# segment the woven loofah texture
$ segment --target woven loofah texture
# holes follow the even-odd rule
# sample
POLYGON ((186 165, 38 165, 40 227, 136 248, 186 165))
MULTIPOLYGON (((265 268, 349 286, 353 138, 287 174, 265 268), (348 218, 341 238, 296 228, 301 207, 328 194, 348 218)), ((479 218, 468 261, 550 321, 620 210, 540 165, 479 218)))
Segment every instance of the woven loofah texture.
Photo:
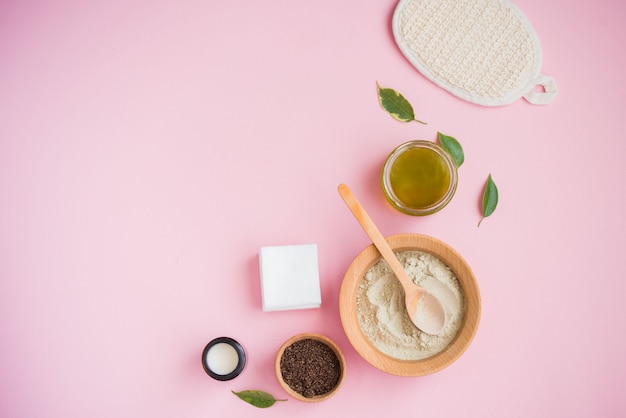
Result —
POLYGON ((492 106, 509 104, 522 97, 535 104, 547 104, 553 99, 557 92, 554 80, 540 73, 542 57, 540 43, 533 29, 524 15, 516 6, 507 0, 400 0, 393 16, 393 32, 398 46, 407 59, 427 78, 458 97, 477 104, 492 106))

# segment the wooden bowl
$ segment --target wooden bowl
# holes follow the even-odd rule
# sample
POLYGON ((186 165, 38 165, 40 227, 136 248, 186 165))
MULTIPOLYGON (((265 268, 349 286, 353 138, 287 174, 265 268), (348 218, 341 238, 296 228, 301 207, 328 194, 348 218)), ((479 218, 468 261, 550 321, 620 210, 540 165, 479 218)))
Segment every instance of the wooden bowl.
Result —
POLYGON ((302 333, 294 336, 287 340, 280 348, 277 353, 275 361, 275 372, 280 385, 288 395, 298 400, 306 402, 318 402, 327 399, 336 393, 341 386, 345 377, 346 365, 344 355, 336 344, 327 337, 319 334, 309 333, 302 333), (318 341, 329 347, 333 352, 339 361, 340 371, 339 379, 333 388, 328 392, 309 397, 303 395, 295 390, 284 380, 281 368, 281 359, 286 349, 293 344, 299 341, 308 339, 318 341))
POLYGON ((360 284, 366 272, 382 258, 373 244, 364 249, 350 265, 345 275, 341 286, 339 300, 340 316, 344 330, 351 344, 363 359, 382 371, 399 376, 420 376, 434 373, 448 366, 459 358, 469 346, 478 328, 481 310, 481 301, 478 286, 474 275, 466 261, 453 249, 443 242, 432 237, 418 234, 399 234, 385 238, 395 252, 410 250, 423 251, 437 257, 451 268, 460 284, 465 298, 465 311, 461 326, 456 336, 446 348, 431 357, 418 360, 403 360, 392 357, 378 350, 364 334, 359 323, 357 308, 357 295, 360 284))

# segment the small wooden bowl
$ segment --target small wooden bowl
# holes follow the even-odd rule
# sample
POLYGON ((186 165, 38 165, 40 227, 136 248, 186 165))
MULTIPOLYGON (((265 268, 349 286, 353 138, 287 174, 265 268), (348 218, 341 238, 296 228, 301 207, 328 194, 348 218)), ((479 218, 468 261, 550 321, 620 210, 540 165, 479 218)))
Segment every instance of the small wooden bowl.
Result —
POLYGON ((294 336, 287 340, 280 348, 277 353, 275 361, 275 372, 280 385, 288 395, 298 400, 306 402, 319 402, 327 399, 336 393, 341 386, 345 377, 346 367, 345 359, 343 354, 337 345, 327 337, 319 334, 311 333, 302 333, 294 336), (333 389, 325 393, 311 397, 307 397, 296 391, 287 384, 283 378, 281 370, 281 359, 286 348, 298 341, 308 339, 315 340, 321 342, 328 346, 335 354, 339 362, 341 371, 338 382, 333 389))
POLYGON ((382 371, 399 376, 420 376, 434 373, 448 366, 459 358, 469 346, 478 328, 481 310, 481 301, 478 286, 474 275, 466 261, 453 249, 443 242, 432 237, 418 234, 399 234, 385 238, 395 252, 410 250, 416 250, 429 253, 443 261, 455 274, 462 288, 465 299, 465 312, 461 327, 453 341, 442 351, 430 357, 419 360, 400 360, 387 355, 378 350, 364 334, 358 321, 357 304, 357 295, 359 286, 366 272, 382 258, 373 244, 365 248, 355 259, 349 267, 342 282, 339 299, 340 316, 344 330, 351 344, 363 359, 382 371))

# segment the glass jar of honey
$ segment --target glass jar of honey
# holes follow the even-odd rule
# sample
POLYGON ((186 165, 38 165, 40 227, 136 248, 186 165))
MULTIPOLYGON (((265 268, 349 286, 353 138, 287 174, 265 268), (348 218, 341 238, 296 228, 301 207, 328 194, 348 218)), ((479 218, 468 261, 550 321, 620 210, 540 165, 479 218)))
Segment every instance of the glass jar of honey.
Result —
POLYGON ((417 216, 427 215, 437 212, 447 205, 455 193, 458 181, 457 167, 454 161, 446 151, 434 142, 422 140, 416 140, 407 142, 397 147, 386 159, 382 172, 382 187, 387 200, 398 210, 406 214, 417 216))

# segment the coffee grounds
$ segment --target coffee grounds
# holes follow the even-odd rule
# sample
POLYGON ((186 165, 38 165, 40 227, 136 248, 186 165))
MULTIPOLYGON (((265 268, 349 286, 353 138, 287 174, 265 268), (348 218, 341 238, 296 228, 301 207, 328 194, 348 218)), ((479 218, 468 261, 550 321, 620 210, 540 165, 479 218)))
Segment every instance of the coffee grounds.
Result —
POLYGON ((334 389, 338 382, 342 372, 339 360, 334 351, 326 344, 318 340, 310 339, 302 339, 286 347, 281 357, 280 368, 283 379, 291 389, 307 398, 323 395, 334 389))

